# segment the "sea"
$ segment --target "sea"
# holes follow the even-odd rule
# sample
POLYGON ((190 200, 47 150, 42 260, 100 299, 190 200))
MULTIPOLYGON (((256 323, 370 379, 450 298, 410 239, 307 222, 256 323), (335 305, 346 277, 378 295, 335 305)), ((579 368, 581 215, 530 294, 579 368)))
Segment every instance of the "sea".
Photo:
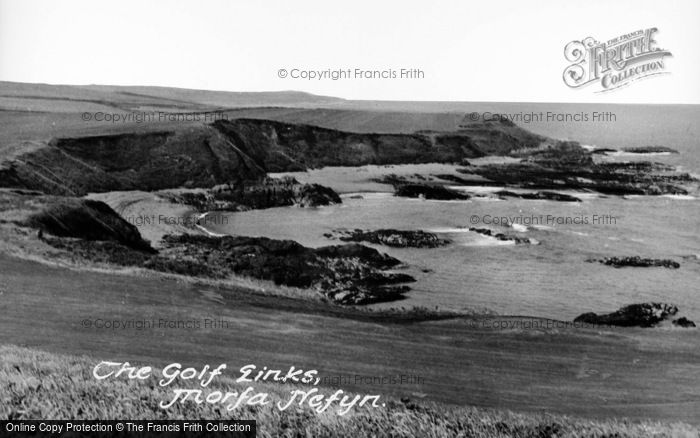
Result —
MULTIPOLYGON (((431 231, 453 242, 445 247, 429 249, 374 247, 404 262, 400 270, 417 278, 403 301, 372 305, 376 307, 419 307, 466 312, 491 312, 503 315, 524 315, 569 320, 584 312, 611 312, 627 304, 654 301, 676 304, 684 316, 700 321, 700 194, 656 196, 603 196, 591 193, 565 192, 581 198, 583 203, 513 199, 500 200, 492 194, 501 187, 453 187, 477 195, 466 201, 437 201, 394 197, 389 186, 372 181, 383 174, 424 174, 455 173, 455 166, 430 164, 393 166, 366 166, 359 168, 328 168, 288 174, 303 182, 315 182, 331 186, 342 194, 343 204, 317 208, 284 207, 244 212, 218 212, 223 217, 208 223, 210 233, 290 239, 314 247, 340 243, 323 236, 335 229, 374 229, 387 228, 431 231), (680 268, 616 268, 588 261, 606 256, 635 256, 672 259, 680 263, 680 268), (468 230, 472 227, 480 227, 531 239, 531 244, 512 244, 468 230)), ((667 163, 700 179, 700 105, 623 105, 523 103, 392 103, 374 103, 377 110, 469 114, 474 111, 502 114, 528 130, 554 138, 578 141, 589 148, 615 148, 658 145, 674 148, 679 154, 644 154, 612 153, 601 160, 649 160, 667 163), (547 113, 580 115, 564 121, 546 119, 547 113), (592 113, 607 114, 608 122, 591 122, 592 113), (541 114, 541 119, 524 122, 526 114, 541 114)))

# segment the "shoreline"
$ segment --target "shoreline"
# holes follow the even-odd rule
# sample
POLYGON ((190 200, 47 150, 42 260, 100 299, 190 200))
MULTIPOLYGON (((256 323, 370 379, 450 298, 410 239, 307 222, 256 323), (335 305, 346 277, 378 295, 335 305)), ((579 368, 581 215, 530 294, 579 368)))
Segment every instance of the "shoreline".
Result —
MULTIPOLYGON (((266 308, 278 306, 282 309, 313 315, 329 316, 352 320, 392 324, 408 324, 447 321, 454 321, 472 328, 480 328, 486 330, 517 330, 527 325, 526 329, 578 330, 582 329, 597 332, 623 332, 629 330, 641 330, 637 327, 627 327, 582 323, 544 316, 513 314, 498 314, 485 309, 464 311, 445 309, 430 309, 422 306, 402 307, 400 301, 395 301, 391 307, 372 307, 372 305, 342 305, 325 300, 314 291, 278 285, 268 281, 235 275, 226 279, 185 276, 179 274, 155 271, 150 269, 121 266, 107 263, 98 263, 70 261, 64 257, 50 257, 45 254, 22 251, 17 247, 9 253, 6 245, 0 252, 6 256, 51 267, 68 270, 78 273, 91 273, 122 276, 132 278, 171 280, 197 287, 215 287, 236 294, 247 295, 254 303, 259 296, 258 304, 266 308), (489 325, 488 321, 497 321, 489 325), (267 299, 273 300, 266 304, 267 299), (532 323, 525 324, 524 320, 532 323)), ((228 235, 208 231, 205 227, 197 224, 196 228, 203 234, 215 237, 228 235)), ((183 218, 193 217, 202 218, 217 211, 203 213, 187 213, 183 218)), ((671 328, 658 327, 650 330, 663 330, 671 328)), ((651 329, 640 329, 645 332, 651 329)))
POLYGON ((193 277, 142 269, 137 269, 108 265, 72 264, 60 259, 51 259, 37 255, 31 255, 8 252, 2 250, 0 257, 8 257, 21 261, 35 263, 51 268, 65 269, 77 274, 88 273, 120 276, 167 281, 171 280, 196 287, 213 287, 219 289, 225 295, 230 294, 247 297, 246 301, 261 307, 310 315, 327 316, 351 320, 391 325, 396 324, 405 325, 429 323, 452 322, 473 329, 489 331, 548 330, 588 330, 592 333, 633 332, 646 333, 652 330, 657 331, 668 330, 687 332, 687 330, 665 324, 654 328, 632 327, 598 324, 531 315, 515 314, 499 314, 485 310, 468 312, 445 309, 430 309, 423 307, 399 307, 377 308, 366 305, 345 306, 325 301, 310 291, 276 285, 252 278, 239 277, 220 280, 193 277))
MULTIPOLYGON (((213 210, 202 211, 187 204, 175 202, 159 192, 125 191, 127 192, 108 192, 87 195, 87 198, 102 200, 108 203, 123 217, 132 217, 145 212, 149 215, 172 217, 175 225, 160 225, 151 227, 150 223, 138 227, 139 231, 158 248, 163 235, 171 233, 196 233, 215 238, 224 237, 228 235, 207 227, 206 219, 215 214, 239 214, 235 211, 213 210), (180 223, 188 224, 187 228, 180 225, 180 223)), ((415 169, 424 169, 423 175, 429 175, 437 171, 448 172, 452 175, 462 175, 459 171, 464 165, 431 163, 414 165, 406 164, 375 166, 322 168, 308 172, 292 173, 292 176, 333 174, 350 174, 357 178, 367 178, 382 189, 392 187, 386 182, 376 183, 377 178, 372 178, 372 173, 366 174, 369 168, 375 168, 385 174, 419 175, 415 169)), ((493 188, 488 182, 479 186, 455 186, 448 180, 439 183, 451 188, 459 187, 467 191, 483 193, 483 188, 493 188)), ((370 193, 374 196, 385 197, 393 197, 390 191, 343 191, 343 198, 353 197, 353 195, 370 193)), ((688 195, 664 195, 627 195, 625 196, 662 197, 674 200, 691 201, 697 199, 688 195)), ((483 199, 478 196, 466 201, 452 200, 426 200, 426 202, 460 203, 483 199)), ((334 181, 323 179, 315 181, 303 180, 300 183, 319 182, 335 187, 334 181)), ((203 189, 178 189, 170 192, 207 192, 203 189)), ((581 199, 592 199, 590 193, 585 192, 581 199)), ((521 192, 527 189, 507 188, 513 192, 521 192)), ((494 157, 483 159, 487 163, 494 163, 494 157)), ((514 231, 523 232, 528 230, 513 226, 514 231)), ((578 195, 580 191, 572 190, 561 192, 572 193, 578 195)), ((592 309, 580 308, 581 313, 592 309)), ((400 306, 402 301, 396 300, 395 304, 400 306)), ((282 177, 291 174, 275 174, 282 177)), ((242 281, 251 281, 243 276, 242 281)), ((273 289, 279 286, 272 286, 267 289, 273 289)), ((544 199, 540 202, 550 202, 544 199)), ((265 237, 265 232, 259 234, 265 237)), ((509 242, 495 242, 504 244, 509 242)), ((342 177, 348 182, 347 177, 342 177)), ((359 188, 356 183, 355 189, 359 188)))
MULTIPOLYGON (((319 212, 329 209, 326 213, 320 213, 316 217, 313 212, 300 211, 297 207, 284 207, 276 209, 268 215, 263 211, 237 212, 215 212, 229 217, 227 223, 233 223, 235 227, 230 229, 235 230, 244 235, 256 235, 271 237, 278 239, 289 239, 301 242, 305 245, 313 246, 331 244, 336 241, 328 239, 327 243, 320 237, 322 233, 328 233, 328 230, 315 231, 323 217, 329 217, 329 224, 336 224, 332 221, 332 217, 341 217, 345 211, 355 216, 350 210, 344 210, 344 206, 338 206, 320 207, 319 212), (276 217, 285 218, 288 210, 291 220, 314 218, 322 218, 318 220, 313 219, 308 226, 310 231, 296 234, 284 227, 284 219, 277 221, 276 217), (264 227, 248 226, 243 223, 255 224, 260 220, 270 223, 271 230, 276 230, 279 226, 281 231, 269 234, 265 233, 264 227), (243 215, 238 219, 230 219, 239 214, 243 215)), ((685 265, 683 269, 675 274, 660 271, 660 275, 681 275, 684 285, 686 280, 695 270, 694 265, 690 265, 686 256, 681 252, 664 252, 655 253, 648 248, 649 252, 645 252, 640 242, 633 233, 626 241, 631 250, 617 250, 613 249, 606 251, 607 245, 619 241, 611 237, 606 241, 607 232, 595 242, 601 241, 599 251, 586 250, 581 254, 579 262, 583 263, 590 258, 604 258, 608 256, 635 256, 640 255, 644 258, 670 258, 685 265)), ((536 309, 531 313, 532 308, 528 307, 526 311, 531 316, 549 318, 553 317, 565 320, 570 320, 585 312, 593 311, 598 312, 612 312, 625 305, 645 301, 660 301, 663 297, 658 294, 649 293, 643 298, 635 302, 635 297, 630 294, 624 295, 625 300, 609 303, 611 300, 605 299, 601 301, 603 305, 586 306, 586 304, 570 307, 554 315, 548 314, 546 307, 536 309)), ((549 227, 542 225, 523 227, 516 223, 513 227, 501 230, 498 226, 494 227, 500 232, 522 236, 535 236, 529 242, 545 245, 541 248, 548 248, 549 243, 557 239, 593 239, 587 234, 581 233, 574 228, 570 229, 559 227, 549 227), (555 237, 552 233, 558 233, 555 237)), ((521 201, 517 205, 521 208, 525 205, 530 205, 534 208, 565 208, 583 206, 589 210, 603 209, 608 208, 616 201, 617 197, 600 195, 596 193, 561 190, 557 193, 564 193, 580 197, 582 203, 558 203, 546 199, 521 201)), ((437 227, 429 227, 422 222, 404 227, 392 223, 385 227, 390 228, 410 230, 421 230, 436 234, 441 238, 450 239, 454 238, 455 243, 470 240, 464 245, 475 248, 483 246, 492 247, 508 246, 513 247, 515 242, 511 241, 502 242, 495 239, 491 242, 471 242, 472 238, 465 238, 445 233, 470 232, 469 225, 463 225, 463 228, 437 227)), ((650 201, 652 206, 660 206, 665 205, 671 208, 678 202, 689 203, 690 208, 697 202, 697 198, 690 199, 689 195, 640 195, 633 198, 642 200, 629 203, 635 206, 641 202, 650 201)), ((395 198, 390 191, 347 191, 342 194, 344 202, 354 202, 353 206, 360 213, 363 203, 368 200, 378 205, 374 198, 395 198), (351 201, 355 197, 364 199, 351 201)), ((381 251, 385 251, 412 266, 410 273, 420 279, 422 265, 415 265, 416 260, 421 254, 429 257, 432 253, 425 249, 416 250, 406 249, 414 253, 415 257, 403 258, 404 250, 380 245, 370 245, 381 251), (418 251, 427 251, 422 253, 418 251)), ((514 310, 513 306, 499 306, 487 301, 470 301, 466 299, 459 301, 458 305, 450 306, 445 300, 439 303, 441 308, 455 309, 468 308, 475 306, 492 309, 500 313, 510 313, 514 310)), ((688 301, 686 295, 679 292, 670 302, 679 306, 689 318, 697 320, 698 316, 696 307, 692 307, 692 301, 688 301)), ((485 203, 491 201, 491 198, 485 199, 478 197, 473 197, 469 200, 461 201, 446 201, 457 205, 473 203, 472 207, 464 207, 465 211, 477 209, 489 211, 495 210, 485 203)), ((334 181, 322 179, 318 177, 327 169, 316 169, 310 175, 311 179, 304 180, 302 176, 309 173, 302 172, 290 174, 303 182, 310 182, 324 184, 334 187, 334 181)), ((404 173, 413 175, 416 167, 432 167, 428 165, 399 165, 387 167, 381 166, 381 170, 386 173, 404 173)), ((331 174, 347 172, 360 178, 360 185, 365 183, 363 179, 374 178, 374 174, 369 175, 362 169, 348 167, 344 168, 333 168, 331 174)), ((217 223, 210 225, 209 231, 217 233, 228 230, 229 226, 221 225, 217 223)), ((364 222, 360 227, 369 231, 376 230, 383 227, 380 219, 374 227, 368 222, 364 222)), ((408 307, 415 305, 421 306, 425 300, 412 300, 411 297, 420 292, 410 292, 406 295, 409 299, 408 307)), ((630 268, 622 271, 608 271, 604 274, 614 275, 618 272, 623 275, 634 274, 633 269, 644 269, 642 268, 630 268)), ((406 202, 436 202, 441 203, 444 201, 424 200, 405 198, 406 202)), ((501 209, 507 209, 512 201, 502 200, 499 204, 501 209)), ((341 228, 353 229, 352 220, 340 224, 341 228)), ((458 169, 459 165, 448 166, 440 164, 441 170, 458 169)), ((643 271, 637 271, 643 276, 653 275, 649 270, 643 271)), ((349 187, 347 177, 341 176, 346 188, 349 187)), ((540 257, 545 249, 540 249, 536 251, 540 257)), ((421 292, 425 292, 425 284, 420 284, 421 292)), ((518 247, 519 254, 523 254, 524 247, 518 247)), ((404 302, 394 302, 394 305, 403 306, 404 302)), ((397 198, 397 202, 403 202, 404 198, 397 198)), ((383 303, 371 306, 384 307, 383 303)), ((464 189, 474 191, 471 186, 464 189)), ((494 252, 485 252, 487 256, 494 252)), ((427 266, 435 271, 434 266, 427 266)), ((383 187, 392 187, 387 184, 383 187)), ((498 191, 504 188, 498 187, 498 191)))

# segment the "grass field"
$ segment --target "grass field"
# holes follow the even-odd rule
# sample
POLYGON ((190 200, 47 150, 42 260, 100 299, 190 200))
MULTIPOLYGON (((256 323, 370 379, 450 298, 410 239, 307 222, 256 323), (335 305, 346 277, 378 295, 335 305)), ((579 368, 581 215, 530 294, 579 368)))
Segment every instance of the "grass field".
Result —
POLYGON ((697 425, 700 395, 700 341, 694 331, 670 330, 519 329, 505 330, 481 328, 468 319, 398 323, 379 315, 338 311, 322 302, 246 291, 247 288, 200 284, 156 274, 146 276, 76 270, 0 255, 0 331, 3 342, 65 354, 89 355, 102 360, 139 361, 161 366, 174 361, 198 366, 207 363, 225 362, 237 367, 249 363, 278 368, 293 366, 318 370, 324 376, 345 376, 344 390, 448 403, 535 413, 547 412, 603 419, 626 417, 637 420, 682 421, 697 425), (95 327, 95 321, 176 320, 203 320, 207 318, 226 322, 226 326, 193 329, 160 327, 113 329, 95 327), (418 376, 420 380, 401 384, 383 384, 361 378, 402 375, 418 376))
POLYGON ((417 109, 406 103, 351 101, 296 92, 276 92, 242 93, 179 89, 162 87, 64 86, 0 82, 0 157, 5 158, 10 148, 27 148, 26 142, 47 141, 52 138, 153 131, 193 126, 203 122, 173 122, 152 120, 144 123, 128 120, 115 123, 83 120, 82 115, 86 112, 93 116, 97 112, 122 115, 142 113, 220 112, 226 118, 255 118, 314 125, 332 129, 368 133, 412 133, 418 130, 455 131, 464 123, 470 123, 464 117, 466 112, 475 110, 475 104, 454 103, 445 111, 445 103, 424 103, 417 109))
MULTIPOLYGON (((592 421, 563 416, 539 414, 525 415, 504 411, 457 407, 439 404, 384 399, 384 408, 358 407, 341 416, 330 410, 319 413, 304 405, 282 410, 274 404, 280 402, 285 405, 291 391, 301 386, 266 384, 253 384, 255 391, 269 394, 271 403, 265 406, 245 406, 229 411, 225 405, 187 402, 162 410, 158 404, 172 400, 171 388, 158 385, 162 375, 156 372, 147 380, 118 379, 99 381, 92 376, 92 369, 99 361, 93 358, 54 354, 4 344, 0 349, 0 387, 5 388, 0 395, 0 417, 7 419, 200 419, 256 419, 259 437, 460 437, 530 437, 537 438, 560 437, 698 437, 698 430, 686 424, 670 423, 611 421, 592 421)), ((230 377, 220 377, 212 381, 205 393, 216 391, 240 391, 249 385, 237 383, 230 377)), ((197 385, 178 382, 176 388, 193 388, 197 385)))

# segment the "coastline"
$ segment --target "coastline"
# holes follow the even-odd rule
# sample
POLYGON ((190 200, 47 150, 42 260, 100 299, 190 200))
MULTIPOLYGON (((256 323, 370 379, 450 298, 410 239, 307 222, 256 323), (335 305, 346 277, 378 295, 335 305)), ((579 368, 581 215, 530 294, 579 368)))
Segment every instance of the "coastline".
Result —
MULTIPOLYGON (((190 284, 204 286, 211 285, 225 289, 234 288, 240 292, 305 301, 309 300, 321 304, 311 313, 334 315, 340 317, 360 320, 407 323, 449 320, 464 320, 468 326, 489 329, 498 329, 500 322, 493 328, 483 321, 495 320, 502 321, 506 328, 513 328, 509 321, 518 321, 516 325, 523 326, 523 321, 531 321, 530 328, 546 328, 550 329, 565 328, 587 328, 597 331, 624 331, 628 328, 611 326, 577 324, 570 320, 531 315, 498 314, 485 309, 462 311, 421 307, 406 307, 398 301, 382 307, 364 306, 339 306, 330 302, 326 302, 313 291, 279 285, 263 280, 235 275, 225 279, 219 279, 185 276, 174 273, 160 272, 147 269, 115 266, 111 264, 86 262, 76 263, 60 256, 47 257, 38 253, 11 251, 11 256, 52 266, 56 266, 80 272, 91 272, 120 275, 170 279, 190 284)), ((183 232, 181 224, 194 224, 185 232, 205 235, 218 238, 228 236, 208 229, 198 222, 213 214, 238 214, 234 212, 225 212, 217 211, 199 212, 194 209, 171 202, 157 195, 140 192, 109 192, 87 196, 91 199, 102 199, 123 215, 132 216, 136 212, 148 210, 150 215, 170 218, 164 227, 162 223, 143 222, 136 225, 142 235, 161 237, 166 234, 183 232), (172 221, 175 211, 179 215, 172 221)), ((155 247, 161 247, 156 241, 155 247)), ((299 308, 306 308, 303 304, 299 308)))
MULTIPOLYGON (((602 299, 594 302, 575 299, 566 302, 567 307, 558 307, 559 314, 549 314, 546 306, 528 306, 525 314, 570 320, 586 311, 609 312, 635 302, 658 301, 663 298, 654 287, 642 287, 641 281, 629 283, 648 293, 641 295, 616 289, 623 283, 614 276, 646 278, 657 274, 665 281, 682 278, 682 284, 673 288, 671 302, 690 313, 691 319, 698 320, 698 310, 684 285, 697 269, 687 256, 693 254, 693 239, 683 238, 683 232, 672 236, 684 239, 680 245, 671 247, 658 240, 673 230, 683 230, 681 223, 665 216, 653 219, 654 224, 664 219, 667 225, 650 234, 643 220, 633 221, 634 217, 647 210, 692 212, 697 206, 697 191, 687 195, 627 195, 622 197, 570 190, 557 190, 556 194, 579 198, 582 202, 560 202, 545 199, 523 200, 499 195, 505 188, 475 185, 460 186, 428 177, 434 175, 459 175, 460 165, 420 164, 317 169, 283 175, 293 177, 304 183, 316 183, 341 188, 343 204, 315 209, 284 208, 219 214, 229 217, 226 225, 211 224, 210 231, 222 234, 233 229, 240 234, 296 240, 307 246, 320 246, 339 241, 323 237, 335 228, 371 230, 381 228, 426 231, 454 242, 441 252, 424 249, 409 250, 369 244, 405 262, 419 281, 416 292, 409 293, 407 299, 398 306, 430 306, 429 300, 439 298, 442 291, 451 286, 456 291, 435 304, 453 309, 470 308, 487 308, 503 314, 517 313, 523 297, 511 295, 516 304, 500 308, 487 298, 469 301, 475 292, 458 284, 462 270, 469 270, 470 265, 449 270, 445 285, 435 283, 445 265, 425 262, 424 257, 438 256, 452 249, 454 257, 473 265, 479 261, 479 254, 494 260, 485 270, 497 272, 514 267, 514 275, 526 275, 524 269, 530 269, 532 264, 521 264, 519 271, 508 257, 541 259, 540 283, 546 283, 555 273, 546 261, 558 266, 564 261, 580 269, 565 270, 581 277, 577 285, 545 285, 546 290, 531 287, 523 291, 539 295, 565 296, 594 294, 602 299), (414 176, 416 172, 427 177, 430 183, 441 184, 472 196, 467 200, 426 200, 396 197, 392 192, 392 185, 377 181, 384 175, 414 176), (681 270, 653 272, 644 269, 615 271, 602 269, 584 264, 587 259, 637 255, 672 259, 682 265, 681 270), (553 219, 594 220, 595 214, 612 212, 619 210, 628 216, 616 216, 617 226, 599 225, 578 226, 574 224, 540 222, 526 223, 525 219, 548 220, 546 214, 551 214, 553 219), (529 239, 531 247, 518 246, 514 240, 502 241, 486 235, 478 236, 470 228, 489 228, 493 233, 529 239), (487 213, 494 219, 505 218, 508 227, 491 224, 471 225, 467 220, 475 213, 481 218, 487 213), (405 215, 424 214, 405 221, 382 213, 384 206, 405 215), (441 216, 434 220, 429 217, 431 208, 441 208, 441 216), (499 252, 488 248, 507 245, 513 249, 499 252), (586 275, 604 279, 599 282, 586 282, 586 275), (304 227, 287 226, 288 221, 303 223, 304 227), (554 249, 562 254, 557 257, 550 256, 554 249), (450 307, 448 300, 454 298, 457 305, 450 307), (421 272, 424 268, 433 270, 427 274, 421 272), (593 289, 599 283, 604 290, 593 289), (410 297, 428 296, 425 300, 410 297), (365 218, 377 216, 374 221, 365 218)), ((533 189, 507 187, 507 192, 531 194, 533 189)), ((471 268, 471 277, 477 276, 478 268, 471 268)), ((382 307, 392 304, 377 304, 371 306, 382 307)))
MULTIPOLYGON (((427 194, 453 196, 454 180, 475 188, 458 194, 470 205, 477 204, 484 174, 494 177, 494 186, 508 187, 510 193, 532 195, 532 203, 556 202, 537 198, 555 182, 552 171, 561 165, 568 171, 593 173, 612 184, 584 183, 614 192, 600 197, 657 192, 674 202, 683 189, 675 180, 655 175, 656 165, 597 166, 571 144, 545 139, 546 147, 534 145, 542 139, 510 126, 478 127, 457 134, 459 142, 474 137, 477 143, 440 157, 443 164, 430 164, 424 148, 436 135, 446 142, 455 138, 438 133, 357 136, 336 130, 267 121, 242 120, 238 125, 201 126, 135 134, 120 126, 118 134, 91 133, 35 146, 19 165, 0 169, 11 183, 25 188, 25 203, 45 202, 49 212, 29 211, 40 216, 79 217, 63 237, 14 225, 22 215, 3 217, 2 227, 18 250, 47 259, 38 262, 0 254, 3 304, 14 310, 0 315, 0 327, 16 344, 48 351, 160 364, 172 361, 175 351, 180 362, 195 364, 240 358, 264 365, 281 363, 320 368, 329 375, 389 375, 408 372, 425 380, 408 386, 361 382, 346 389, 447 404, 522 411, 529 415, 542 412, 602 419, 669 420, 695 423, 699 396, 696 392, 700 345, 694 331, 674 327, 630 328, 581 325, 561 319, 407 307, 401 298, 378 310, 360 306, 334 304, 316 290, 282 287, 270 281, 235 275, 222 280, 181 274, 188 268, 210 265, 209 249, 220 266, 269 255, 265 245, 309 257, 315 249, 274 239, 225 237, 202 224, 216 212, 161 194, 174 191, 205 193, 204 201, 251 202, 250 209, 297 203, 302 184, 322 183, 346 195, 372 188, 388 194, 406 184, 415 184, 409 202, 420 206, 427 194), (284 193, 284 198, 266 196, 276 188, 263 184, 263 164, 277 170, 345 163, 356 167, 346 173, 365 174, 360 190, 341 175, 338 184, 325 182, 323 172, 334 173, 338 167, 306 172, 308 178, 284 193), (133 154, 132 145, 146 145, 153 154, 148 166, 126 160, 118 163, 91 155, 96 142, 108 149, 133 154), (226 325, 205 329, 137 328, 128 322, 221 320, 226 325), (375 166, 397 176, 380 180, 357 164, 392 159, 391 148, 405 140, 408 145, 397 163, 375 166), (147 240, 162 258, 119 247, 127 234, 147 240), (174 223, 136 224, 136 235, 120 221, 148 215, 171 217, 174 223), (116 267, 105 254, 123 261, 133 256, 167 272, 146 269, 139 264, 116 267), (55 153, 67 150, 92 162, 89 171, 63 159, 55 153), (299 154, 298 143, 313 137, 313 147, 331 153, 321 156, 299 154), (128 326, 117 330, 84 325, 83 321, 121 321, 128 326), (52 169, 61 185, 50 182, 28 162, 52 169), (537 187, 520 187, 508 179, 514 169, 526 176, 518 182, 534 182, 537 187), (499 135, 515 133, 506 145, 492 141, 480 129, 499 135), (364 142, 368 138, 390 148, 377 155, 364 142), (425 181, 408 169, 413 165, 430 169, 425 181), (500 147, 508 159, 477 156, 500 147), (342 155, 355 140, 361 153, 355 156, 342 155), (252 245, 253 252, 219 252, 221 247, 237 249, 252 245), (179 241, 161 239, 172 233, 192 235, 179 241), (226 129, 240 130, 246 137, 240 141, 226 129), (86 201, 104 200, 110 210, 86 201), (168 152, 172 146, 180 155, 176 161, 168 152), (112 229, 97 226, 101 222, 118 225, 112 229), (207 146, 215 145, 214 160, 207 146), (631 402, 628 393, 639 394, 631 402)), ((555 191, 561 192, 582 187, 572 180, 555 191)), ((463 201, 425 200, 449 208, 463 201)), ((517 196, 499 205, 523 203, 517 196)), ((283 274, 302 272, 292 265, 283 274)), ((514 227, 505 234, 527 232, 514 227)))

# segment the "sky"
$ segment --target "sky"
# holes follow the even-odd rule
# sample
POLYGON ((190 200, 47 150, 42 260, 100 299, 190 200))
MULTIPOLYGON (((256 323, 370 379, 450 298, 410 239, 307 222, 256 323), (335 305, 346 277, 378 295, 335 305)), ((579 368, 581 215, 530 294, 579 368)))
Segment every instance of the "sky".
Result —
POLYGON ((0 0, 0 80, 60 84, 150 85, 233 91, 262 91, 295 90, 350 99, 391 100, 643 103, 700 103, 700 25, 700 0, 617 0, 579 0, 417 1, 413 0, 332 2, 327 0, 265 1, 206 0, 188 1, 0 0), (658 28, 656 44, 674 54, 664 59, 667 73, 638 81, 614 92, 598 93, 591 87, 572 89, 563 84, 562 73, 569 64, 564 56, 564 46, 571 41, 591 37, 603 41, 650 26, 658 28), (412 79, 390 78, 306 79, 290 77, 305 71, 342 70, 394 70, 398 76, 402 68, 422 70, 422 77, 412 79), (280 77, 281 68, 287 71, 286 77, 280 77))

